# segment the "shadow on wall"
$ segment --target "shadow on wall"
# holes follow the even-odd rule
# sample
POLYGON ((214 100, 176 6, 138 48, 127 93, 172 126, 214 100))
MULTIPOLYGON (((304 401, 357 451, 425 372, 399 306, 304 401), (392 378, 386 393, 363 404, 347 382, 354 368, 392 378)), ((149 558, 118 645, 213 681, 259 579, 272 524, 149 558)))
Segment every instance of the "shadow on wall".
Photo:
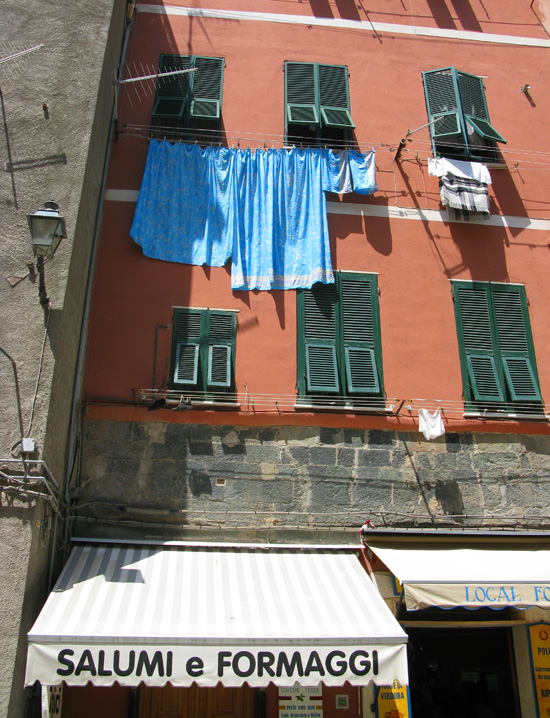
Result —
POLYGON ((427 0, 432 15, 438 27, 446 29, 461 29, 469 31, 482 32, 482 28, 469 1, 470 0, 431 0, 427 0), (460 23, 458 28, 453 18, 453 14, 447 3, 450 3, 460 23))

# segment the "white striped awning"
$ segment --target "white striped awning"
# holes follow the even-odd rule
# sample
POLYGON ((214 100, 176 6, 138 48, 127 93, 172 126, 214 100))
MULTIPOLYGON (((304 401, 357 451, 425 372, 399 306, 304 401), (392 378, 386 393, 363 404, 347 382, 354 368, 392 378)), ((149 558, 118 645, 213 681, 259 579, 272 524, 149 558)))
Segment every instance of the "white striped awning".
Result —
POLYGON ((195 682, 202 686, 268 685, 317 684, 342 685, 346 680, 355 685, 378 684, 407 683, 406 637, 361 564, 355 550, 258 547, 226 548, 218 547, 82 544, 76 546, 29 635, 26 683, 83 685, 90 681, 96 685, 160 685, 188 686, 195 682))
POLYGON ((414 542, 410 540, 400 542, 368 541, 368 546, 397 578, 403 587, 407 610, 416 610, 434 606, 447 609, 459 606, 472 609, 486 607, 497 609, 512 607, 523 609, 533 606, 550 609, 550 548, 546 545, 537 544, 503 543, 459 545, 414 542))

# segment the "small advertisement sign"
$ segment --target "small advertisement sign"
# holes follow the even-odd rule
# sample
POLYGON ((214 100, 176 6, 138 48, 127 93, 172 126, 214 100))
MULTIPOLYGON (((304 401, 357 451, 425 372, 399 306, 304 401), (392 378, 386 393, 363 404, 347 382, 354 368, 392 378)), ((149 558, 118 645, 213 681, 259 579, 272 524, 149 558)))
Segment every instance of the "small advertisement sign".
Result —
POLYGON ((376 714, 377 718, 410 718, 410 711, 408 687, 395 680, 392 685, 386 686, 379 686, 378 691, 376 705, 376 714))
POLYGON ((296 683, 294 686, 286 688, 279 688, 279 718, 322 718, 323 714, 322 689, 321 683, 313 687, 304 687, 296 683))
POLYGON ((538 712, 539 718, 550 718, 550 624, 543 623, 539 623, 529 626, 529 633, 531 656, 531 660, 538 712))
POLYGON ((62 693, 63 685, 59 685, 57 686, 42 686, 42 714, 41 718, 59 718, 61 715, 62 693))

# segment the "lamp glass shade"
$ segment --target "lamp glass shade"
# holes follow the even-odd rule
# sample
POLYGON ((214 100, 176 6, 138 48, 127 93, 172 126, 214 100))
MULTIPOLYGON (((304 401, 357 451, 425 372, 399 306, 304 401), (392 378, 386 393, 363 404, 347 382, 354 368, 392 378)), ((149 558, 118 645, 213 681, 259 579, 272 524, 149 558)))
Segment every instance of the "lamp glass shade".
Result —
POLYGON ((27 217, 31 235, 31 242, 35 256, 45 255, 52 258, 62 238, 66 237, 65 219, 57 212, 57 204, 52 201, 45 203, 45 208, 37 210, 34 214, 28 214, 27 217))

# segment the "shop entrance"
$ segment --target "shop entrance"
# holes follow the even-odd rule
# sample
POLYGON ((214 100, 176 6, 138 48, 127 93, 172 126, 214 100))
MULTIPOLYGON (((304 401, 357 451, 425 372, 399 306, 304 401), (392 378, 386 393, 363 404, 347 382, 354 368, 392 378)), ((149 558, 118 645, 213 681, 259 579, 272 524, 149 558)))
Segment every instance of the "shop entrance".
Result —
POLYGON ((151 688, 141 685, 139 701, 139 718, 254 718, 254 690, 246 685, 238 688, 226 688, 220 685, 212 688, 201 688, 195 685, 188 688, 174 688, 168 684, 161 688, 151 688))
POLYGON ((520 714, 514 665, 511 633, 509 629, 501 628, 488 629, 480 628, 409 628, 409 669, 412 716, 422 718, 498 718, 519 718, 520 714))

